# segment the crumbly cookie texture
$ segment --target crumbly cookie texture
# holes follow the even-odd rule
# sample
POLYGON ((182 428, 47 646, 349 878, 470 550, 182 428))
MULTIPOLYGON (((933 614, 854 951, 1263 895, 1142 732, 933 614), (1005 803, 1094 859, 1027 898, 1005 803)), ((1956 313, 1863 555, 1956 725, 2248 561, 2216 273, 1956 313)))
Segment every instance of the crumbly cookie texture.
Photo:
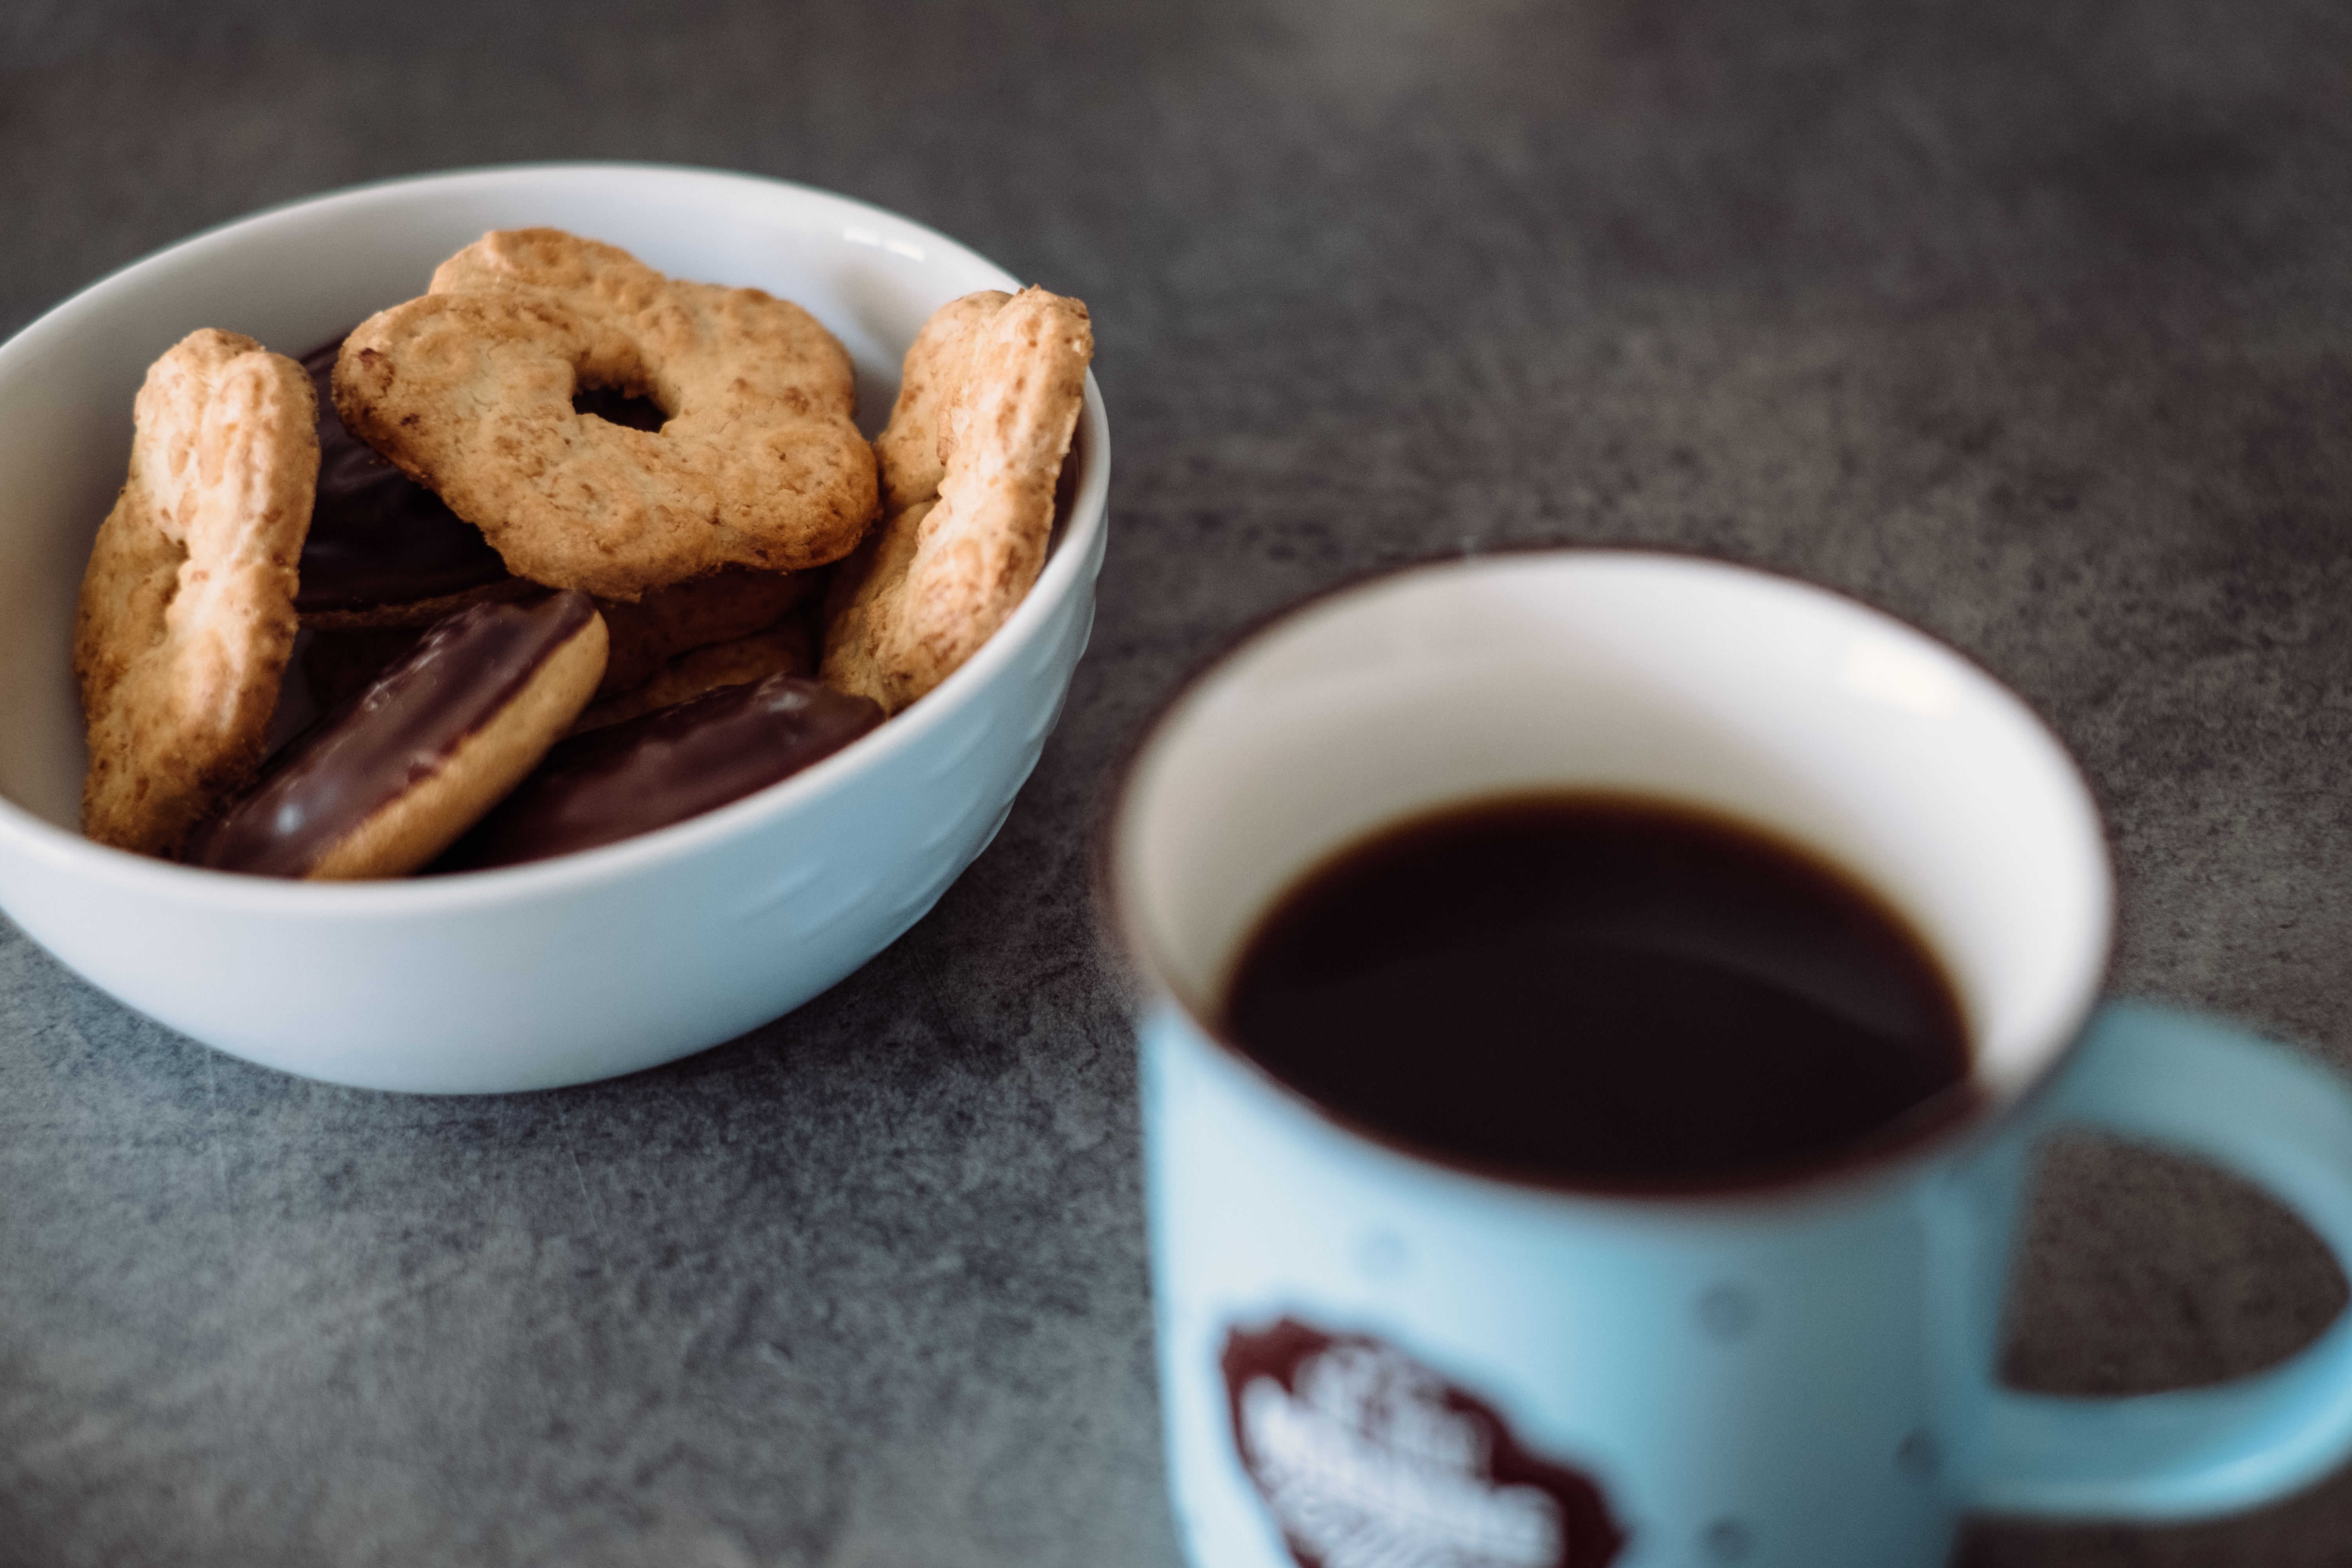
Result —
POLYGON ((984 289, 940 306, 926 322, 904 359, 902 383, 887 426, 875 442, 885 516, 895 517, 913 505, 936 498, 946 471, 941 437, 950 405, 970 374, 974 343, 984 328, 1013 297, 1001 291, 984 289))
POLYGON ((874 446, 890 510, 882 527, 837 574, 826 605, 823 679, 838 690, 871 698, 894 713, 929 691, 976 651, 1021 602, 1043 566, 1054 516, 1056 481, 1076 430, 1093 344, 1084 303, 1031 287, 1012 297, 985 292, 953 301, 933 316, 910 349, 892 420, 874 446))
POLYGON ((78 606, 73 660, 88 728, 89 763, 83 792, 83 830, 99 842, 163 857, 177 855, 194 826, 253 779, 297 629, 297 568, 311 510, 319 461, 310 381, 299 363, 238 334, 206 329, 189 335, 152 365, 134 405, 134 433, 127 480, 93 547, 78 606))
POLYGON ((758 290, 672 280, 615 247, 547 228, 491 233, 441 265, 426 295, 373 316, 346 338, 334 374, 335 404, 347 426, 479 529, 517 575, 621 602, 731 563, 781 572, 836 561, 856 546, 878 511, 873 457, 855 427, 855 375, 846 353, 811 315, 758 290), (573 410, 576 390, 615 387, 652 399, 668 416, 659 432, 635 431, 573 410))

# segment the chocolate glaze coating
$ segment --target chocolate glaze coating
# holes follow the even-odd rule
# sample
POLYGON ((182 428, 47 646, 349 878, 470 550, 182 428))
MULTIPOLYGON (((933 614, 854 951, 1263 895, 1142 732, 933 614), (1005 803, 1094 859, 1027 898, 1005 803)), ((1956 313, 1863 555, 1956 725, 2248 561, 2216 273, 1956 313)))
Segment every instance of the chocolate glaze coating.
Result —
POLYGON ((584 593, 540 591, 520 600, 477 605, 446 617, 425 634, 415 650, 284 747, 249 790, 197 832, 186 857, 193 865, 258 875, 302 878, 333 847, 416 781, 433 774, 465 738, 485 725, 524 688, 546 659, 595 616, 593 603, 584 593))
POLYGON ((878 705, 794 676, 777 676, 754 683, 725 688, 628 721, 561 741, 520 786, 427 870, 427 874, 506 866, 580 851, 664 826, 732 802, 803 769, 877 726, 884 716, 878 705))
POLYGON ((302 356, 317 394, 320 464, 311 524, 300 559, 298 613, 363 609, 438 598, 503 581, 509 574, 477 528, 457 517, 432 491, 418 484, 346 431, 334 407, 331 382, 341 338, 302 356))

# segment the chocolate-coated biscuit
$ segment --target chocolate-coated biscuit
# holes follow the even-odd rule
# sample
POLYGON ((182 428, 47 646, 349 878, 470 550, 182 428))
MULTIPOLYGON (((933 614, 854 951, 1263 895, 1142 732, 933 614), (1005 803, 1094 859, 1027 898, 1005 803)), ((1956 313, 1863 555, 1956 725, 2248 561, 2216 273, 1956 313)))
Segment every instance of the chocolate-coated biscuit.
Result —
POLYGON ((674 824, 741 799, 829 756, 883 721, 877 705, 794 676, 778 676, 754 683, 732 685, 624 721, 568 737, 551 751, 541 767, 430 868, 428 873, 488 868, 585 850, 674 824))
POLYGON ((425 632, 411 653, 281 751, 254 786, 198 830, 189 850, 191 862, 219 869, 308 879, 352 879, 402 876, 438 856, 515 787, 577 718, 602 674, 607 641, 604 625, 586 595, 541 591, 524 600, 485 603, 459 612, 425 632))

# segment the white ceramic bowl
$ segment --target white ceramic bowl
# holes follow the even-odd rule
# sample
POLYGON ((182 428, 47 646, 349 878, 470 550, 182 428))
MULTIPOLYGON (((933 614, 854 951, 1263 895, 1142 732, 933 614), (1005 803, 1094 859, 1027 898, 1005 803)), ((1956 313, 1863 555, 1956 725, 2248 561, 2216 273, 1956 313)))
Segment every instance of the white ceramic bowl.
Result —
POLYGON ((133 397, 148 363, 190 330, 219 326, 299 355, 384 306, 421 293, 436 264, 489 228, 552 225, 616 244, 675 277, 761 288, 805 306, 844 342, 856 363, 864 424, 887 416, 904 349, 934 307, 975 289, 1018 287, 1002 269, 933 231, 841 196, 746 175, 661 167, 573 164, 498 169, 394 181, 304 201, 199 235, 131 266, 65 301, 0 349, 0 908, 60 960, 129 1005, 221 1050, 292 1072, 351 1085, 431 1092, 510 1091, 591 1080, 659 1064, 727 1039, 797 1005, 846 975, 918 921, 997 832, 1055 721, 1089 631, 1105 537, 1109 444, 1098 388, 1088 378, 1074 500, 1040 581, 1007 624, 936 692, 849 748, 764 792, 678 826, 588 853, 511 869, 405 882, 314 886, 192 869, 94 845, 76 831, 84 750, 68 649, 73 606, 90 542, 124 476, 133 397))

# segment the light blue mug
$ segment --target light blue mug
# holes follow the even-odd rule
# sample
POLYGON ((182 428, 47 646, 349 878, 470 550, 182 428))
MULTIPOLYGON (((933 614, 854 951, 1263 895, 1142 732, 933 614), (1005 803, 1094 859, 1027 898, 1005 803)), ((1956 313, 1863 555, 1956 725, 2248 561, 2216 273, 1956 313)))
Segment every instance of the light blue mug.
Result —
POLYGON ((1641 1568, 1724 1563, 1900 1568, 1944 1562, 1963 1513, 2168 1521, 2246 1507, 2309 1482, 2352 1449, 2352 1317, 2280 1367, 2212 1388, 2117 1399, 2052 1398, 2001 1388, 1993 1369, 2032 1151, 2058 1128, 2093 1128, 2211 1158, 2287 1202, 2352 1272, 2352 1093, 2334 1076, 2227 1023, 2097 998, 2111 930, 2111 879, 2096 814, 2072 761, 2014 695, 1938 644, 1849 600, 1784 579, 1699 560, 1630 552, 1556 551, 1414 569, 1325 598, 1254 637, 1179 699, 1138 754, 1112 830, 1111 901, 1153 993, 1142 1025, 1143 1089, 1160 1366, 1173 1504, 1196 1568, 1641 1568), (1759 1190, 1673 1198, 1613 1196, 1513 1184, 1419 1157, 1349 1128, 1219 1037, 1222 988, 1258 919, 1303 873, 1377 828, 1443 805, 1534 790, 1643 795, 1736 816, 1813 847, 1864 879, 1911 920, 1941 958, 1969 1018, 1979 1112, 1902 1155, 1759 1190))

